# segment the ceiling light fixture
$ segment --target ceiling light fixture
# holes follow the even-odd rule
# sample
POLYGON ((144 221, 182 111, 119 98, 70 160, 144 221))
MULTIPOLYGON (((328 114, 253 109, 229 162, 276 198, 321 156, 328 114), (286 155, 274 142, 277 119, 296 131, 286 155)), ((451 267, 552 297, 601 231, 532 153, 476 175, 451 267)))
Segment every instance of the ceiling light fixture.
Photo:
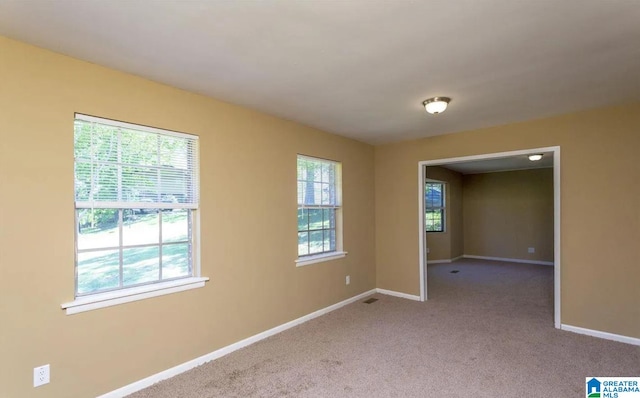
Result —
POLYGON ((542 159, 543 157, 543 155, 541 154, 532 154, 534 155, 529 155, 528 158, 531 161, 538 161, 542 159))
POLYGON ((426 111, 431 114, 437 114, 441 113, 445 111, 448 105, 451 100, 449 97, 434 97, 426 100, 422 103, 424 106, 426 111))

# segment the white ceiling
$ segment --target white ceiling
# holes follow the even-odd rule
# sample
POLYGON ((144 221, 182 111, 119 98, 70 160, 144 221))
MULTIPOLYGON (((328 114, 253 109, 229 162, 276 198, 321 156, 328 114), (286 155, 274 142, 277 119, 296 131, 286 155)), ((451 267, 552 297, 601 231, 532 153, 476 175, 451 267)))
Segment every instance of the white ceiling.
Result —
POLYGON ((474 174, 492 172, 532 169, 545 168, 553 168, 553 152, 542 152, 543 156, 541 160, 533 162, 528 159, 528 155, 524 155, 490 159, 455 163, 443 164, 442 167, 464 174, 474 174))
POLYGON ((255 0, 111 0, 0 0, 0 34, 68 55, 248 107, 370 143, 384 143, 508 123, 618 103, 640 100, 640 3, 636 0, 454 0, 450 1, 366 0, 255 0), (427 116, 421 105, 422 100, 434 96, 452 96, 450 107, 443 115, 427 116))

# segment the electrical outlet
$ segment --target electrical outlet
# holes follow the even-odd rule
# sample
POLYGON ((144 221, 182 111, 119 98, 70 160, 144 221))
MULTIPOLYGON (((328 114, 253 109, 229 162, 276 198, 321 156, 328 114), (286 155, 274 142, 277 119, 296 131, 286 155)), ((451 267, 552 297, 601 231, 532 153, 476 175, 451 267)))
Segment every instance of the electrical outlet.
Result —
POLYGON ((34 368, 34 387, 38 387, 42 385, 47 384, 50 382, 50 366, 49 364, 34 368))
POLYGON ((533 247, 529 247, 528 249, 528 253, 535 253, 535 248, 533 247))
POLYGON ((426 253, 429 254, 430 253, 430 249, 428 248, 426 248, 426 253))
POLYGON ((346 285, 349 285, 350 283, 350 277, 351 276, 347 275, 345 281, 346 285))

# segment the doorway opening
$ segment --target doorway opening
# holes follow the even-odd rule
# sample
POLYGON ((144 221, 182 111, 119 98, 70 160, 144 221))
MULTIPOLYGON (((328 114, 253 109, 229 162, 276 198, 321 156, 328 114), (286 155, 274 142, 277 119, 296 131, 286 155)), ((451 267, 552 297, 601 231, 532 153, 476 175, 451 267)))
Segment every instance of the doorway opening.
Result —
POLYGON ((425 202, 425 191, 427 176, 426 171, 428 166, 444 166, 470 162, 496 160, 508 158, 524 157, 547 152, 553 159, 553 240, 554 294, 554 326, 559 329, 561 325, 561 252, 560 231, 561 227, 560 216, 560 146, 549 147, 536 148, 505 152, 492 153, 470 156, 421 161, 418 164, 419 236, 419 259, 420 299, 425 302, 428 298, 427 283, 427 245, 425 213, 426 209, 425 202))

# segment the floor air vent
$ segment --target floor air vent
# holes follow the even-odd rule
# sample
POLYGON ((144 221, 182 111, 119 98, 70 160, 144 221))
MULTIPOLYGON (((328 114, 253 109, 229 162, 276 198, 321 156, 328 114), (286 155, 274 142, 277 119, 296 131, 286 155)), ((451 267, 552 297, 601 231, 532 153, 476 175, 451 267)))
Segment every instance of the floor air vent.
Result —
POLYGON ((459 272, 459 270, 453 270, 451 271, 450 272, 450 273, 454 273, 454 274, 459 272))
POLYGON ((373 303, 379 300, 375 298, 371 298, 366 300, 365 299, 364 303, 369 304, 373 303))

